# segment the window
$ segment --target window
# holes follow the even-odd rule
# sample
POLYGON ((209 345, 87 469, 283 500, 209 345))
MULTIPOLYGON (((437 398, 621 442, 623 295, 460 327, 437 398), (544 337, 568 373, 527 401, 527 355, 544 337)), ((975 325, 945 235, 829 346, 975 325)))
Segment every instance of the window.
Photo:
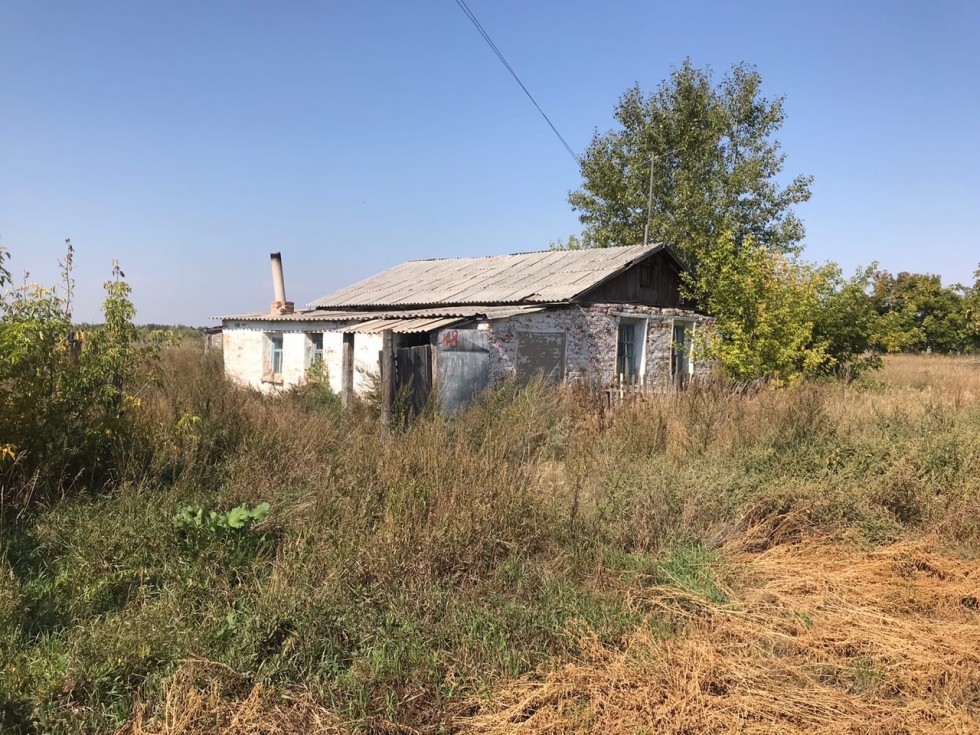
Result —
POLYGON ((312 333, 309 338, 310 340, 310 352, 309 363, 311 366, 323 362, 324 358, 323 337, 323 333, 312 333))
POLYGON ((616 370, 616 379, 627 384, 635 384, 640 382, 643 368, 643 348, 645 340, 646 323, 642 320, 620 320, 618 331, 616 370))
POLYGON ((692 371, 691 359, 692 339, 694 324, 690 322, 676 321, 673 324, 671 352, 671 372, 675 383, 681 386, 686 385, 692 371))
POLYGON ((635 324, 629 323, 621 323, 618 328, 617 364, 616 369, 618 378, 623 379, 635 375, 635 324))
POLYGON ((269 360, 270 372, 275 376, 281 376, 283 369, 283 336, 280 334, 269 335, 269 360))

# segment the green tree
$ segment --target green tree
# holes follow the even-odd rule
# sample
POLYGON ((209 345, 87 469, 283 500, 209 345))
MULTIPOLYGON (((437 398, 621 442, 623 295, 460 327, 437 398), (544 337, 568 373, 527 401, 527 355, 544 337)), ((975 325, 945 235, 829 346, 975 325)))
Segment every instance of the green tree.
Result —
POLYGON ((970 336, 974 349, 980 348, 980 265, 974 273, 974 283, 972 287, 964 290, 963 303, 965 316, 967 323, 970 336))
POLYGON ((876 347, 887 352, 913 351, 958 352, 974 349, 978 345, 977 334, 971 310, 974 289, 966 289, 960 286, 944 287, 938 275, 901 272, 896 277, 884 270, 874 275, 872 299, 874 306, 881 318, 881 327, 876 339, 876 347))
POLYGON ((619 127, 604 134, 596 133, 581 162, 582 188, 568 195, 572 207, 580 213, 585 245, 595 247, 630 245, 644 241, 652 156, 653 202, 650 240, 671 243, 694 267, 726 231, 732 233, 737 244, 750 237, 758 244, 776 252, 796 252, 805 230, 791 207, 810 198, 811 176, 797 176, 786 188, 777 183, 785 158, 774 135, 785 119, 783 98, 769 100, 762 96, 760 74, 745 63, 734 66, 716 87, 710 69, 696 69, 688 59, 648 97, 636 86, 622 95, 614 114, 619 127))
POLYGON ((701 306, 716 319, 711 329, 702 332, 704 340, 699 348, 708 359, 717 359, 729 375, 740 380, 766 379, 779 384, 791 382, 806 374, 816 374, 832 362, 825 343, 814 341, 814 322, 819 308, 821 292, 825 290, 832 271, 798 263, 793 256, 773 252, 750 237, 737 245, 732 233, 725 233, 704 254, 693 294, 701 306))
POLYGON ((726 233, 706 252, 692 290, 700 305, 715 318, 711 329, 703 330, 700 348, 706 357, 718 360, 729 375, 741 380, 765 379, 781 385, 802 377, 827 375, 849 379, 881 365, 879 356, 869 353, 871 338, 877 331, 878 314, 873 307, 870 290, 874 268, 860 269, 851 279, 845 279, 836 263, 817 265, 801 261, 793 254, 777 253, 749 238, 737 245, 731 233, 726 233))
POLYGON ((817 308, 813 318, 813 343, 822 345, 827 358, 817 371, 847 379, 853 378, 869 369, 875 369, 881 367, 881 358, 872 348, 876 336, 881 330, 881 319, 874 306, 871 291, 876 265, 858 269, 853 278, 845 279, 838 265, 830 263, 822 267, 817 308))

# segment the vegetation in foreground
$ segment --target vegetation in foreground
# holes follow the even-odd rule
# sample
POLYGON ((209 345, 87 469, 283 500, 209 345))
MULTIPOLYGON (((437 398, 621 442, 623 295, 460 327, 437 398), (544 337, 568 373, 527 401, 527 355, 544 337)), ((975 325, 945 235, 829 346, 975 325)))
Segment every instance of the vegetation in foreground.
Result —
MULTIPOLYGON (((71 249, 60 291, 31 286, 3 292, 0 318, 0 731, 13 733, 506 732, 519 723, 526 731, 969 730, 978 708, 976 593, 980 390, 976 359, 894 358, 880 377, 866 373, 864 326, 852 334, 840 313, 868 313, 869 294, 861 284, 842 284, 814 295, 806 276, 785 278, 751 246, 726 249, 719 243, 716 271, 771 274, 731 280, 712 310, 743 326, 730 334, 719 316, 720 362, 737 378, 768 377, 790 387, 747 392, 722 378, 676 395, 648 397, 610 412, 594 394, 535 385, 491 393, 457 418, 431 413, 386 434, 370 404, 342 413, 321 380, 273 400, 232 386, 223 377, 220 355, 165 347, 141 334, 118 267, 106 285, 105 323, 85 330, 72 323, 71 249), (810 370, 807 364, 829 365, 811 336, 836 340, 834 370, 810 370), (843 373, 851 382, 805 381, 803 375, 843 373)), ((0 288, 10 283, 0 250, 0 288)))
POLYGON ((975 358, 889 357, 884 372, 847 384, 820 382, 737 395, 718 383, 605 411, 586 394, 532 387, 495 393, 457 418, 426 415, 384 440, 369 405, 343 414, 315 387, 271 401, 226 384, 218 356, 184 349, 164 351, 165 370, 142 393, 113 489, 6 510, 0 545, 0 731, 16 733, 377 732, 507 731, 520 721, 532 731, 731 730, 755 716, 753 727, 785 732, 879 727, 887 710, 891 731, 975 726, 980 700, 977 587, 980 529, 980 370, 975 358), (640 706, 657 689, 663 707, 640 706))

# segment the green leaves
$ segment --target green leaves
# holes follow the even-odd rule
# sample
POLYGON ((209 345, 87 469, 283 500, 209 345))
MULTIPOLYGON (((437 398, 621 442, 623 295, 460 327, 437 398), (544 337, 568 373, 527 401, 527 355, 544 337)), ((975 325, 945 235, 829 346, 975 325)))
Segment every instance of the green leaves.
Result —
POLYGON ((827 289, 832 270, 801 263, 792 258, 772 252, 750 238, 737 246, 731 233, 726 233, 704 255, 693 289, 699 304, 715 317, 715 324, 702 338, 700 348, 710 358, 718 360, 729 374, 740 380, 766 379, 779 384, 789 383, 806 374, 816 374, 834 361, 826 342, 814 339, 814 326, 820 306, 822 293, 827 289))
POLYGON ((761 96, 761 76, 746 64, 735 65, 716 87, 710 69, 696 69, 688 59, 653 93, 646 97, 637 86, 623 94, 614 113, 619 127, 601 135, 597 133, 582 159, 583 188, 569 194, 570 203, 580 214, 586 244, 597 248, 642 243, 646 222, 651 165, 653 170, 653 205, 650 240, 672 244, 694 267, 724 232, 731 231, 737 243, 748 237, 774 252, 795 252, 805 230, 791 207, 810 198, 811 177, 798 176, 782 189, 776 183, 785 159, 773 137, 785 118, 782 98, 770 100, 761 96))
POLYGON ((220 536, 229 532, 243 532, 269 515, 270 506, 266 501, 251 508, 244 504, 224 512, 208 511, 201 507, 185 506, 178 511, 174 518, 174 525, 177 530, 186 533, 202 531, 220 536))
POLYGON ((715 318, 713 328, 702 333, 700 349, 709 357, 718 360, 728 373, 739 380, 765 379, 783 385, 804 376, 830 375, 851 380, 867 370, 881 367, 880 356, 870 351, 882 329, 882 319, 875 310, 871 290, 875 265, 859 270, 849 279, 844 279, 837 264, 814 265, 790 255, 776 254, 749 238, 738 245, 728 232, 704 255, 698 273, 688 281, 697 302, 715 318))
POLYGON ((240 579, 243 570, 247 569, 259 558, 273 550, 276 544, 277 533, 252 533, 253 527, 269 515, 270 505, 264 502, 253 507, 243 504, 226 511, 208 510, 199 506, 182 506, 173 518, 173 523, 183 550, 193 558, 211 558, 216 563, 224 566, 233 579, 240 579))
POLYGON ((241 529, 246 528, 254 523, 262 520, 269 514, 270 508, 269 503, 265 502, 258 505, 253 508, 249 508, 244 504, 232 509, 225 514, 224 521, 229 529, 241 529))
POLYGON ((912 351, 957 352, 980 348, 980 293, 976 287, 942 286, 940 276, 903 272, 893 277, 887 270, 874 273, 872 297, 873 307, 880 316, 878 328, 874 336, 874 343, 877 348, 887 352, 912 351))
POLYGON ((129 298, 130 291, 116 265, 114 280, 106 284, 107 294, 103 307, 106 324, 83 333, 72 323, 73 280, 72 276, 73 248, 67 242, 68 250, 62 265, 61 286, 50 288, 34 284, 13 288, 4 263, 8 253, 0 248, 0 253, 0 316, 0 436, 20 450, 18 460, 0 471, 0 490, 4 504, 21 507, 29 502, 43 503, 63 495, 65 488, 99 487, 121 475, 121 460, 127 455, 122 440, 129 436, 140 402, 132 397, 146 383, 156 357, 155 347, 140 342, 132 320, 136 312, 129 298))

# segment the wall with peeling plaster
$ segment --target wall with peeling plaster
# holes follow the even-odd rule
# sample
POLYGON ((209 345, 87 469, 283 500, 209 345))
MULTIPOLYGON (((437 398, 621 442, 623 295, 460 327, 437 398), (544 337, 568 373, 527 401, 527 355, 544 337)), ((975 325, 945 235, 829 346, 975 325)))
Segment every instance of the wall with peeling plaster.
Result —
MULTIPOLYGON (((520 333, 547 333, 560 332, 565 335, 565 354, 564 379, 570 382, 585 381, 605 387, 615 384, 618 329, 620 319, 635 319, 645 323, 644 359, 642 363, 643 385, 651 390, 666 390, 671 381, 671 354, 674 320, 694 323, 696 329, 705 327, 706 318, 687 310, 618 304, 594 304, 587 306, 572 306, 492 321, 482 326, 488 331, 490 340, 490 384, 494 385, 509 377, 516 377, 519 358, 518 342, 520 333)), ((694 376, 705 374, 710 367, 702 361, 692 361, 694 376)))
MULTIPOLYGON (((487 384, 493 386, 510 377, 518 377, 521 335, 544 335, 558 333, 564 335, 564 359, 559 379, 571 382, 586 381, 601 388, 616 385, 616 357, 619 322, 624 319, 636 320, 643 325, 644 347, 641 369, 644 387, 651 390, 667 390, 671 383, 671 353, 674 321, 678 320, 695 324, 695 330, 704 328, 706 318, 686 310, 609 303, 564 307, 441 330, 434 335, 437 351, 445 350, 444 345, 453 343, 452 335, 471 329, 487 332, 489 342, 487 384)), ((311 357, 310 333, 323 333, 324 357, 331 387, 336 393, 341 391, 342 334, 331 330, 343 326, 337 322, 226 321, 223 332, 225 369, 227 375, 244 384, 268 392, 285 389, 302 383, 311 357), (269 334, 283 334, 283 366, 281 381, 272 382, 268 373, 269 334)), ((354 392, 363 396, 373 384, 372 376, 377 374, 382 340, 379 334, 356 334, 354 392)), ((705 374, 711 367, 702 361, 692 361, 692 372, 696 376, 705 374)), ((525 345, 540 345, 536 349, 547 349, 548 339, 532 340, 524 338, 525 345)))
MULTIPOLYGON (((311 334, 323 333, 324 360, 331 389, 339 394, 341 390, 342 348, 342 333, 329 331, 343 326, 337 322, 292 322, 230 321, 225 323, 223 330, 223 355, 226 375, 244 385, 266 392, 273 392, 297 386, 303 382, 312 356, 311 334), (273 381, 268 373, 269 349, 268 337, 272 334, 281 334, 283 338, 283 367, 280 381, 273 381)), ((373 375, 377 374, 382 340, 380 335, 358 334, 355 339, 354 364, 354 390, 361 396, 373 385, 373 375)))

